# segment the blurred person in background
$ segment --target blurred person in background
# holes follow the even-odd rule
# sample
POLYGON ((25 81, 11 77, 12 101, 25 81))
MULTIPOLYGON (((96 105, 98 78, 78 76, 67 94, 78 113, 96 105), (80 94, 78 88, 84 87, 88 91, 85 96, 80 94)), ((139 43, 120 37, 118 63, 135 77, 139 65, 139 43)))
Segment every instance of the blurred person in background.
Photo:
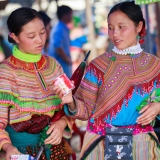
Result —
POLYGON ((12 55, 12 51, 11 48, 13 48, 9 46, 6 42, 2 35, 0 35, 0 62, 1 62, 5 59, 6 59, 10 56, 12 55))
POLYGON ((5 57, 3 49, 0 43, 0 64, 5 58, 5 57))
POLYGON ((46 42, 43 49, 43 54, 48 55, 48 51, 49 39, 51 28, 51 19, 44 11, 40 11, 38 12, 42 18, 42 20, 43 20, 46 31, 46 42))
POLYGON ((58 7, 57 11, 58 23, 52 28, 50 37, 49 48, 49 56, 51 56, 55 58, 61 65, 62 66, 64 71, 69 78, 71 77, 72 73, 72 63, 70 53, 70 40, 69 31, 70 33, 68 26, 70 22, 71 24, 72 18, 72 10, 70 7, 63 5, 59 7, 58 7))

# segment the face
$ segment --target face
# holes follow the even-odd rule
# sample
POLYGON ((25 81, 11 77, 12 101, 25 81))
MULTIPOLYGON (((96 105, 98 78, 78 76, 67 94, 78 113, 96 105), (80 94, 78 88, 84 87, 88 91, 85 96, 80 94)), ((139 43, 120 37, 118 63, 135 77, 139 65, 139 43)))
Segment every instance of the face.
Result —
POLYGON ((46 31, 43 22, 38 18, 36 18, 34 19, 22 27, 22 29, 21 33, 17 36, 12 33, 13 34, 12 37, 16 42, 18 46, 21 51, 26 53, 37 54, 41 53, 45 43, 46 39, 46 31))
POLYGON ((130 19, 129 19, 127 15, 120 11, 116 11, 116 12, 111 13, 108 18, 108 34, 111 40, 116 47, 121 50, 131 46, 133 46, 137 44, 137 36, 140 31, 141 31, 143 23, 141 22, 136 26, 134 22, 130 19))
POLYGON ((72 11, 67 14, 65 15, 64 16, 63 18, 66 23, 66 24, 72 22, 73 11, 72 13, 72 11))

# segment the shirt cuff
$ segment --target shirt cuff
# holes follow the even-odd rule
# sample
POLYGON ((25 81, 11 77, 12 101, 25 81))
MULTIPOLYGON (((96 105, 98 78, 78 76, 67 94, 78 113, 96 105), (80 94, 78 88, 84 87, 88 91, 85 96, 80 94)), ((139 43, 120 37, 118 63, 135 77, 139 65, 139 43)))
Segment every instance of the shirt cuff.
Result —
POLYGON ((65 111, 66 115, 71 116, 75 115, 77 113, 77 109, 76 109, 73 111, 72 112, 67 104, 65 104, 64 107, 64 113, 65 111))
POLYGON ((160 120, 160 114, 155 117, 159 120, 160 120))

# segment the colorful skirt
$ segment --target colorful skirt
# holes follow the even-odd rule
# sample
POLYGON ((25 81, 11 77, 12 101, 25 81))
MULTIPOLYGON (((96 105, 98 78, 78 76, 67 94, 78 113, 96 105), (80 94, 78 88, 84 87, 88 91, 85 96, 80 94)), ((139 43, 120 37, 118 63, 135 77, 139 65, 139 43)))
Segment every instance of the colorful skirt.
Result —
MULTIPOLYGON (((32 134, 24 132, 15 132, 15 131, 12 127, 8 126, 6 129, 6 130, 8 133, 12 142, 12 145, 16 147, 22 154, 28 154, 34 157, 36 157, 37 154, 40 149, 39 143, 40 139, 40 134, 32 134)), ((62 141, 59 145, 55 145, 50 148, 44 150, 41 155, 40 160, 69 160, 69 155, 66 149, 66 141, 62 141)), ((0 160, 4 159, 5 158, 0 158, 0 160)))

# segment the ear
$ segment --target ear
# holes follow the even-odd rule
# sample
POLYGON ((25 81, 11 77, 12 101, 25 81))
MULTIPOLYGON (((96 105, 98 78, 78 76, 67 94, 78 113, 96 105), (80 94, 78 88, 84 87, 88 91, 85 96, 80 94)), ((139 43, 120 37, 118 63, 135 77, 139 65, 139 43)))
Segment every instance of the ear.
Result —
POLYGON ((10 34, 10 35, 14 41, 18 44, 19 42, 19 38, 13 33, 10 34))
POLYGON ((144 22, 140 21, 136 28, 138 34, 142 29, 143 25, 143 23, 144 22))

